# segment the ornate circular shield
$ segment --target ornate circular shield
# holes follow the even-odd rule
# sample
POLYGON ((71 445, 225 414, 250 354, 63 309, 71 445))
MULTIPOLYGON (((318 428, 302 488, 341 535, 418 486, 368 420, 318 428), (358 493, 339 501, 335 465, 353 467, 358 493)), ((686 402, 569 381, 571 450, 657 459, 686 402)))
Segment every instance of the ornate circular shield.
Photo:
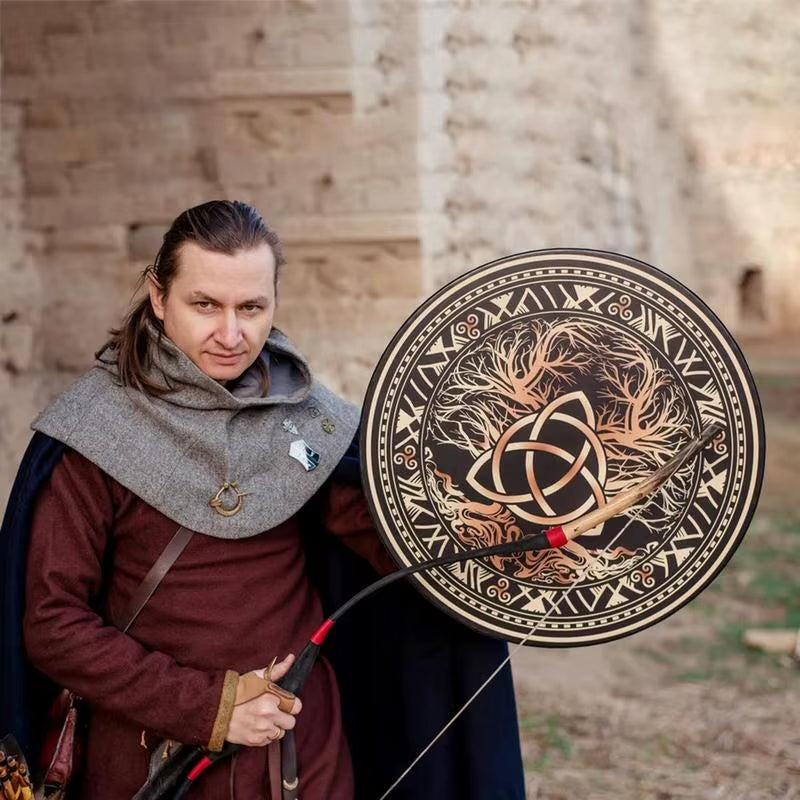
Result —
POLYGON ((647 264, 616 254, 581 250, 550 250, 510 256, 478 268, 451 282, 419 307, 392 340, 372 377, 363 411, 361 448, 363 477, 373 517, 389 551, 404 566, 458 552, 504 542, 570 522, 642 482, 710 422, 721 422, 725 431, 643 501, 558 549, 467 561, 419 573, 412 579, 437 605, 485 633, 537 645, 594 644, 630 634, 669 615, 707 586, 729 559, 744 534, 756 505, 763 473, 764 435, 760 406, 751 375, 733 338, 706 305, 679 282, 647 264))

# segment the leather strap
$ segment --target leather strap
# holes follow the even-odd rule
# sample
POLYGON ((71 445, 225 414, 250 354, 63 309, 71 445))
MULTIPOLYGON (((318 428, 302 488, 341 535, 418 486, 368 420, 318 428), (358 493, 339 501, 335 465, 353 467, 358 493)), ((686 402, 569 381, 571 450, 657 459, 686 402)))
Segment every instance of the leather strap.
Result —
POLYGON ((280 741, 273 741, 267 747, 268 773, 269 778, 270 800, 281 800, 281 745, 280 741))
POLYGON ((195 532, 180 526, 130 599, 127 615, 117 627, 123 632, 127 632, 154 592, 166 574, 183 551, 195 532))
POLYGON ((287 730, 282 742, 281 752, 282 800, 297 800, 299 792, 299 782, 297 770, 296 752, 294 734, 293 730, 287 730))

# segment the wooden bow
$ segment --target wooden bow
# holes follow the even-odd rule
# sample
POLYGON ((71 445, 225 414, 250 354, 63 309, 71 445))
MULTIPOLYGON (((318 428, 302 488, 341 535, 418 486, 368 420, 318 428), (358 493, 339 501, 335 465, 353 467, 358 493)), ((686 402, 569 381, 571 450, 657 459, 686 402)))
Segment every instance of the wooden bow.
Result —
MULTIPOLYGON (((472 549, 422 562, 402 568, 374 582, 355 595, 327 618, 312 636, 286 675, 277 684, 295 695, 299 692, 317 659, 322 644, 335 623, 349 610, 362 600, 386 586, 418 572, 472 559, 557 548, 606 521, 624 512, 651 495, 679 469, 703 450, 724 429, 720 423, 712 423, 704 428, 699 435, 682 447, 677 453, 643 481, 612 498, 606 505, 587 513, 571 523, 552 527, 540 533, 529 535, 517 540, 477 549, 472 549)), ((184 747, 158 771, 133 800, 160 800, 168 797, 179 800, 207 768, 238 751, 239 745, 227 743, 220 752, 214 753, 197 748, 184 747)), ((284 779, 292 780, 297 777, 284 775, 284 779)), ((394 788, 395 783, 384 796, 394 788)))

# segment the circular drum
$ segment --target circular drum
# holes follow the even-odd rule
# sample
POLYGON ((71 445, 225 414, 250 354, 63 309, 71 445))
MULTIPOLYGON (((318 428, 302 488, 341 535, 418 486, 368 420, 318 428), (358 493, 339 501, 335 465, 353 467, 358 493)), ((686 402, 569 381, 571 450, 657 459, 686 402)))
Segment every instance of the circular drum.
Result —
POLYGON ((728 330, 699 298, 673 278, 647 264, 617 254, 584 250, 548 250, 508 256, 471 271, 443 287, 413 313, 386 349, 371 380, 363 410, 361 450, 363 478, 373 517, 390 553, 403 566, 520 537, 572 521, 642 482, 712 421, 722 423, 725 431, 642 502, 557 549, 466 561, 416 574, 411 580, 441 608, 479 630, 508 640, 539 645, 577 645, 603 642, 635 632, 668 616, 705 588, 725 565, 744 535, 758 500, 764 464, 764 429, 759 401, 748 366, 728 330))

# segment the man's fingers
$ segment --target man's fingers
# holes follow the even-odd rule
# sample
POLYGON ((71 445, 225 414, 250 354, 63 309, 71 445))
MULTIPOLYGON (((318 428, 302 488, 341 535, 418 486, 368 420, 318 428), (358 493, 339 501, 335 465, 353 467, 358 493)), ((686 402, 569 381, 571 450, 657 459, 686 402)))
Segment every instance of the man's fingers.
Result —
POLYGON ((282 661, 275 663, 272 667, 270 675, 266 677, 270 677, 273 681, 278 680, 286 675, 286 674, 295 660, 294 654, 289 654, 282 661))
POLYGON ((255 705, 254 710, 257 715, 265 718, 274 719, 281 717, 292 718, 302 710, 302 703, 299 698, 279 687, 274 688, 283 692, 285 696, 282 698, 277 692, 271 689, 264 693, 253 701, 255 705))
POLYGON ((292 693, 284 689, 272 681, 267 684, 267 693, 273 695, 276 699, 278 708, 283 712, 291 714, 298 714, 302 705, 297 697, 292 693))
POLYGON ((290 714, 286 714, 282 712, 277 712, 273 720, 277 727, 283 730, 292 730, 296 724, 296 717, 290 714))

